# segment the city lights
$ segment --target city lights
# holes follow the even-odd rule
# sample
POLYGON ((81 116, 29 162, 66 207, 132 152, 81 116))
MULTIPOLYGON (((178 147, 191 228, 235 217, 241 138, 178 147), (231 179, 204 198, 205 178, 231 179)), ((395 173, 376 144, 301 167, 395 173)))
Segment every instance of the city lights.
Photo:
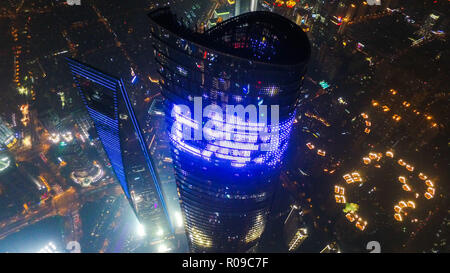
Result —
MULTIPOLYGON (((407 201, 401 200, 394 207, 394 219, 401 222, 408 213, 404 210, 408 208, 416 209, 416 203, 411 200, 407 201)), ((423 195, 427 199, 432 199, 435 194, 435 187, 433 182, 423 173, 419 172, 416 177, 423 181, 427 188, 423 195)), ((406 177, 402 175, 398 176, 398 180, 401 184, 401 187, 403 191, 414 193, 416 198, 420 196, 416 189, 409 185, 406 177)), ((336 203, 346 203, 347 201, 344 196, 345 188, 335 184, 335 188, 334 190, 336 203)), ((370 166, 373 160, 380 161, 383 153, 369 152, 369 154, 362 158, 365 165, 370 166)), ((350 174, 344 174, 343 177, 347 184, 351 184, 357 182, 362 182, 359 172, 353 172, 350 174)), ((414 167, 407 163, 403 159, 399 159, 397 162, 401 167, 405 167, 406 170, 410 172, 414 172, 414 167)), ((362 220, 357 225, 357 229, 364 230, 368 222, 362 220)), ((394 152, 390 150, 385 152, 387 158, 394 159, 394 152)), ((351 222, 358 218, 351 214, 347 213, 346 218, 351 222)), ((391 163, 394 164, 395 160, 391 163)), ((384 162, 385 165, 388 162, 384 162)), ((377 167, 378 165, 373 166, 377 167)), ((381 168, 380 164, 379 168, 381 168)))
MULTIPOLYGON (((94 161, 91 166, 87 166, 86 169, 82 170, 74 171, 70 173, 70 178, 76 183, 82 186, 83 187, 87 187, 91 186, 92 183, 96 183, 97 182, 104 176, 104 172, 102 168, 98 163, 99 162, 94 161)), ((67 164, 64 164, 60 166, 64 166, 67 164)), ((65 161, 61 161, 61 163, 63 162, 65 161)))
POLYGON ((164 253, 169 251, 172 250, 163 243, 164 244, 160 244, 158 247, 158 252, 160 253, 164 253))
POLYGON ((71 142, 73 139, 72 133, 70 132, 66 132, 62 134, 62 138, 63 138, 65 142, 71 142))
POLYGON ((53 242, 49 242, 46 246, 39 250, 39 253, 56 253, 58 252, 56 247, 53 242))
POLYGON ((182 227, 183 225, 183 220, 182 216, 180 212, 175 212, 175 219, 177 227, 182 227))
POLYGON ((156 234, 157 236, 161 236, 165 233, 164 232, 162 228, 158 228, 156 234))
POLYGON ((20 110, 22 113, 22 117, 21 121, 24 126, 27 126, 29 122, 29 105, 27 104, 25 104, 20 106, 20 110))
POLYGON ((49 140, 54 143, 55 143, 55 144, 60 142, 60 135, 55 133, 53 133, 49 136, 49 140))
MULTIPOLYGON (((0 53, 4 75, 0 81, 0 253, 28 252, 45 253, 40 260, 55 253, 158 253, 154 262, 148 254, 148 265, 162 265, 169 271, 221 271, 224 267, 281 270, 270 256, 257 263, 261 253, 282 253, 282 264, 300 270, 302 253, 449 253, 448 176, 448 62, 448 1, 434 0, 424 6, 420 1, 301 1, 297 0, 141 1, 100 0, 9 1, 0 4, 0 20, 4 23, 0 53), (225 261, 214 260, 209 253, 230 253, 225 261), (184 258, 164 260, 169 253, 179 253, 184 258), (188 253, 206 253, 205 260, 188 253), (239 253, 252 253, 251 257, 240 257, 239 253)), ((52 263, 43 263, 34 268, 47 268, 52 263)), ((328 263, 336 270, 339 263, 328 263)), ((352 263, 340 262, 346 268, 352 263)))

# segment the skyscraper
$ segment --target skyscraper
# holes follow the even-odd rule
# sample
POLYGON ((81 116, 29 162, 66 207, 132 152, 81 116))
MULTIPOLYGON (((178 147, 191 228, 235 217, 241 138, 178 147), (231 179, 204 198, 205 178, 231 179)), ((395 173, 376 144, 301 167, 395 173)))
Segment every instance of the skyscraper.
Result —
POLYGON ((256 11, 257 7, 257 0, 235 0, 235 16, 249 12, 256 11))
POLYGON ((165 98, 167 129, 170 138, 176 179, 186 229, 191 250, 195 252, 246 252, 257 244, 266 224, 278 181, 280 165, 288 143, 296 106, 299 101, 303 79, 310 54, 310 46, 306 36, 299 26, 277 14, 266 12, 247 13, 223 22, 201 34, 190 30, 181 23, 168 8, 154 10, 149 15, 153 50, 161 78, 162 92, 165 98), (223 109, 228 106, 259 107, 258 122, 250 122, 247 117, 235 118, 222 122, 205 110, 201 115, 195 107, 200 104, 223 109), (228 136, 226 140, 216 138, 213 131, 201 127, 210 122, 223 129, 222 133, 228 136), (264 113, 264 109, 272 111, 279 110, 279 122, 271 115, 264 113), (194 139, 184 137, 184 127, 194 133, 194 139), (259 132, 271 132, 270 138, 259 132))
POLYGON ((82 99, 93 122, 97 133, 114 172, 125 194, 150 240, 162 239, 167 236, 172 234, 173 230, 166 206, 165 199, 160 186, 160 182, 142 134, 142 130, 131 106, 128 95, 122 80, 106 74, 96 69, 72 59, 66 58, 82 99))
POLYGON ((7 125, 0 116, 0 150, 2 150, 2 146, 4 146, 10 148, 17 142, 17 140, 15 136, 13 131, 7 125))

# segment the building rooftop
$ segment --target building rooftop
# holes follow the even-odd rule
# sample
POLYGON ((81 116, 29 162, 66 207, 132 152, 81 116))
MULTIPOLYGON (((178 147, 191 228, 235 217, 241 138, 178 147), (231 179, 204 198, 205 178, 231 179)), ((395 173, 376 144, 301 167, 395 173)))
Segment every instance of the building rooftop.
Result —
POLYGON ((275 13, 260 11, 256 12, 246 13, 220 23, 203 33, 200 33, 188 28, 171 12, 169 8, 163 8, 152 11, 149 15, 151 20, 182 38, 200 45, 207 48, 212 48, 217 51, 240 58, 248 59, 258 62, 280 65, 293 65, 306 62, 310 55, 310 46, 306 35, 301 28, 289 20, 275 13))

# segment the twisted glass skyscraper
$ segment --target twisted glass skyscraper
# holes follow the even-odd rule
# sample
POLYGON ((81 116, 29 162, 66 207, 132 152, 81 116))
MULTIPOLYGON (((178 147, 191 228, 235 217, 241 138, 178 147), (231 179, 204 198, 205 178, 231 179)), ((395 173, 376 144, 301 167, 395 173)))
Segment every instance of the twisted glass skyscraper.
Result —
POLYGON ((256 245, 265 227, 279 176, 279 166, 287 147, 290 133, 311 48, 306 36, 299 26, 276 14, 264 12, 247 13, 230 19, 203 33, 194 32, 185 27, 166 7, 149 13, 153 52, 157 63, 166 104, 167 130, 170 138, 178 191, 187 233, 192 252, 244 252, 256 245), (259 109, 258 122, 251 122, 246 118, 222 122, 213 115, 204 112, 199 116, 194 108, 199 102, 224 109, 229 105, 240 105, 247 110, 254 106, 259 109), (222 133, 228 136, 225 140, 214 137, 213 130, 205 130, 204 125, 211 121, 222 129, 222 133), (261 109, 279 109, 278 119, 274 119, 261 109), (193 134, 201 137, 185 138, 182 132, 184 128, 192 129, 193 134), (269 132, 270 136, 259 133, 262 131, 269 132))

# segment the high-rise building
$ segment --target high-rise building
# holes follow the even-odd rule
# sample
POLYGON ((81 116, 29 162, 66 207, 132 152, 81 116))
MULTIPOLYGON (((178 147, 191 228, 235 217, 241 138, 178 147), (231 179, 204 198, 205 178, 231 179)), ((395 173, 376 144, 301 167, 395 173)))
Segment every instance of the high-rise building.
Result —
POLYGON ((0 151, 3 145, 4 146, 10 148, 14 146, 17 142, 17 140, 15 136, 13 131, 10 128, 3 120, 0 116, 0 151))
POLYGON ((289 213, 284 222, 284 228, 285 241, 290 252, 294 251, 309 237, 308 232, 306 227, 304 224, 302 216, 303 212, 301 206, 293 204, 295 205, 291 205, 291 209, 289 213))
POLYGON ((96 131, 115 174, 125 194, 144 229, 145 233, 150 240, 157 240, 169 237, 173 234, 173 230, 166 206, 165 198, 161 189, 160 182, 142 134, 142 130, 131 106, 128 95, 122 80, 106 74, 89 66, 69 58, 67 60, 73 75, 74 80, 80 92, 81 97, 94 124, 96 131))
POLYGON ((191 251, 198 252, 245 252, 256 246, 265 227, 278 183, 280 164, 288 144, 290 132, 295 116, 295 108, 300 99, 302 83, 310 53, 310 46, 306 36, 299 26, 279 15, 267 12, 251 12, 232 18, 202 33, 197 33, 185 27, 167 7, 150 12, 150 27, 156 61, 161 78, 162 93, 165 98, 167 128, 170 140, 176 179, 185 226, 191 251), (225 123, 213 115, 231 105, 248 109, 259 107, 258 122, 249 121, 246 116, 238 118, 233 114, 225 123), (276 117, 262 112, 270 108, 271 115, 279 109, 278 124, 276 117), (209 105, 198 115, 198 104, 209 105), (215 123, 215 129, 202 128, 204 124, 215 123), (218 138, 215 132, 222 132, 225 140, 218 138), (193 139, 185 137, 193 132, 193 139), (260 132, 271 132, 270 137, 260 132), (206 110, 217 109, 214 114, 206 110))
POLYGON ((306 240, 308 236, 307 229, 305 228, 298 228, 295 233, 291 238, 291 239, 288 244, 288 250, 290 251, 294 251, 302 244, 304 240, 306 240))

